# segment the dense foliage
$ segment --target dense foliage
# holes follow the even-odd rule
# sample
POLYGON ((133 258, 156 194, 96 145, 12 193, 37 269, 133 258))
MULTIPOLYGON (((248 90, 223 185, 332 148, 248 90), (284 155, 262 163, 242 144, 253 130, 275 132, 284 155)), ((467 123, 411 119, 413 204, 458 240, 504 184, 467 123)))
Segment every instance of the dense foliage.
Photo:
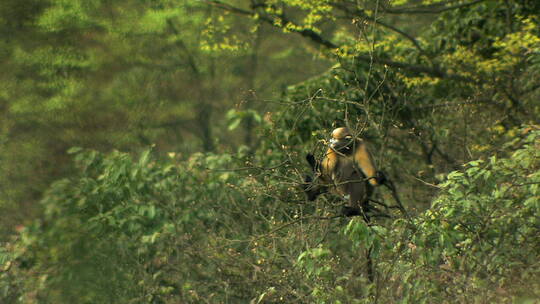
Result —
MULTIPOLYGON (((534 303, 540 299, 540 4, 533 0, 402 0, 386 1, 283 0, 123 1, 5 0, 0 4, 1 60, 3 68, 0 91, 0 303, 534 303), (410 216, 387 210, 391 216, 367 224, 360 218, 338 217, 344 198, 329 194, 309 203, 299 187, 308 169, 303 156, 309 152, 321 158, 331 129, 345 125, 359 132, 369 143, 378 164, 395 183, 410 216), (375 280, 369 281, 367 253, 371 255, 375 280)), ((378 187, 374 199, 393 204, 391 192, 378 187)))

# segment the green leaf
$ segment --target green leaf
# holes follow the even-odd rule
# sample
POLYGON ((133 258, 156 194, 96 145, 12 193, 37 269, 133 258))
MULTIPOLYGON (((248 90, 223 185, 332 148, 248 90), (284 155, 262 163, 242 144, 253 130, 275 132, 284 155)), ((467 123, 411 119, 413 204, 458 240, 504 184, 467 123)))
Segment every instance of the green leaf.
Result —
POLYGON ((147 214, 148 218, 153 219, 155 218, 156 214, 156 207, 154 205, 150 205, 152 206, 149 206, 147 210, 147 214))
POLYGON ((84 148, 78 147, 73 147, 67 150, 68 155, 69 154, 76 154, 84 150, 82 149, 84 148))
POLYGON ((242 120, 242 119, 238 117, 236 118, 235 118, 229 123, 228 128, 229 130, 233 130, 237 128, 240 124, 242 120))
POLYGON ((143 167, 147 165, 149 161, 151 153, 151 151, 152 150, 148 149, 144 151, 143 152, 140 157, 138 164, 143 167))

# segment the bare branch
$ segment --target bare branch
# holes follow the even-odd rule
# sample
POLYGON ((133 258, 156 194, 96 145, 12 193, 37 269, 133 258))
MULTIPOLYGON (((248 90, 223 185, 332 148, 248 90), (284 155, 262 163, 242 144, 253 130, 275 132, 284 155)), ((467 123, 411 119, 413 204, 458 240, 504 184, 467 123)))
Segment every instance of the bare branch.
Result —
POLYGON ((393 68, 403 69, 412 72, 429 75, 436 78, 457 80, 458 81, 471 81, 473 80, 467 77, 454 74, 450 74, 438 68, 421 65, 417 65, 401 62, 393 61, 393 60, 375 57, 371 57, 366 55, 359 55, 354 58, 361 61, 370 62, 373 58, 373 62, 386 65, 393 68))
POLYGON ((346 15, 351 16, 357 16, 373 22, 384 27, 401 35, 413 43, 413 44, 422 54, 424 51, 416 39, 407 33, 403 31, 376 18, 368 16, 365 12, 357 7, 350 8, 343 4, 339 3, 335 3, 333 6, 343 11, 346 15))

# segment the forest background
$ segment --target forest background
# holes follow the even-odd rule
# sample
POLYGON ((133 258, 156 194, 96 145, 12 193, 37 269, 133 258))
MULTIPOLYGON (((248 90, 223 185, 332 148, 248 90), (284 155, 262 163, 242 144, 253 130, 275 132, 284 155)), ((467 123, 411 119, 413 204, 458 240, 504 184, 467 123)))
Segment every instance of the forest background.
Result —
MULTIPOLYGON (((0 11, 0 303, 539 303, 540 291, 540 1, 533 0, 79 0, 1 0, 0 11), (378 166, 395 182, 410 218, 389 210, 393 217, 366 225, 361 219, 337 217, 344 199, 328 194, 308 203, 300 187, 309 168, 304 159, 307 152, 322 157, 331 129, 346 124, 368 141, 378 166), (376 280, 368 280, 365 252, 370 247, 376 280)), ((378 188, 375 199, 393 204, 391 192, 378 188)))

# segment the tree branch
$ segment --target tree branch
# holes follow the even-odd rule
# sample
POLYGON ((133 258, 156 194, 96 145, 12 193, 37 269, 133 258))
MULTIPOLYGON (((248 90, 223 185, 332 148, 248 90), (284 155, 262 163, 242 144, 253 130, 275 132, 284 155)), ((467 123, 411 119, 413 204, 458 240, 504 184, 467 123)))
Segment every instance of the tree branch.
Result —
MULTIPOLYGON (((244 15, 253 17, 257 15, 259 19, 273 26, 276 26, 276 21, 281 21, 282 24, 295 24, 281 15, 279 19, 271 18, 265 15, 257 14, 253 11, 250 11, 235 7, 223 2, 216 0, 203 0, 207 3, 214 6, 236 14, 244 15)), ((330 49, 334 49, 339 48, 339 46, 324 38, 320 35, 310 29, 290 29, 291 32, 297 33, 311 40, 316 43, 324 46, 330 49)))
MULTIPOLYGON (((403 62, 399 62, 388 59, 374 57, 367 55, 359 55, 354 57, 355 59, 361 61, 370 63, 373 62, 386 65, 393 68, 401 69, 416 73, 424 74, 432 77, 444 79, 450 79, 460 81, 473 81, 469 78, 455 74, 450 74, 438 68, 420 65, 416 65, 403 62)), ((329 49, 337 49, 339 46, 324 38, 319 34, 309 29, 302 29, 298 30, 290 30, 301 35, 320 45, 324 46, 329 49)), ((232 6, 218 0, 203 0, 204 2, 224 10, 241 15, 252 16, 256 16, 255 12, 246 10, 232 6)), ((273 26, 277 27, 276 20, 267 16, 258 14, 258 18, 273 26)), ((285 18, 279 17, 283 24, 293 24, 285 18)))
POLYGON ((387 8, 383 8, 383 11, 390 14, 436 14, 451 10, 462 8, 470 6, 486 1, 487 0, 475 0, 470 2, 446 6, 449 3, 440 4, 436 4, 421 6, 405 8, 397 9, 387 8))
MULTIPOLYGON (((189 65, 191 69, 197 77, 200 77, 201 73, 198 68, 194 57, 189 50, 185 44, 182 40, 178 39, 177 41, 177 45, 183 50, 187 57, 188 65, 189 65)), ((175 25, 171 19, 167 19, 167 23, 169 27, 176 36, 179 36, 179 32, 175 25)))

